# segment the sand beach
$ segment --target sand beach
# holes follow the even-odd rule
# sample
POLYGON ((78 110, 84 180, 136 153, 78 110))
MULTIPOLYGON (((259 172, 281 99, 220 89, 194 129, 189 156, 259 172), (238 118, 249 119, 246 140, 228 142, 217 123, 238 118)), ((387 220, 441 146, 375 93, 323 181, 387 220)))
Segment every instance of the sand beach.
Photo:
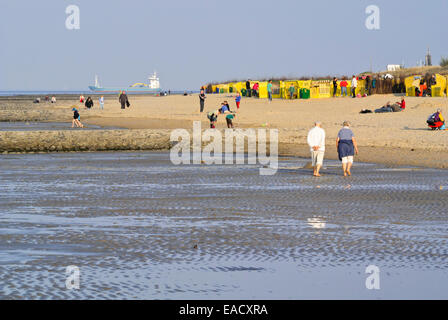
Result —
MULTIPOLYGON (((315 120, 321 120, 327 135, 327 144, 326 159, 337 159, 335 139, 343 121, 350 120, 360 148, 360 153, 355 160, 362 162, 372 162, 390 165, 412 165, 442 168, 448 168, 448 131, 430 131, 426 125, 426 118, 440 106, 444 115, 448 113, 448 102, 447 98, 417 97, 406 97, 406 110, 398 113, 360 114, 361 109, 376 109, 389 102, 399 101, 400 96, 390 95, 374 95, 363 98, 338 98, 301 100, 287 100, 275 99, 269 104, 267 100, 252 98, 243 98, 240 109, 234 121, 236 128, 275 128, 279 130, 279 153, 283 155, 309 157, 309 152, 305 136, 315 120)), ((74 96, 59 97, 56 104, 47 103, 33 104, 31 98, 9 98, 0 100, 0 121, 66 122, 70 126, 72 116, 71 107, 76 106, 80 111, 82 121, 87 125, 128 129, 126 133, 116 134, 109 132, 106 137, 97 133, 81 134, 82 129, 75 129, 71 132, 59 132, 58 139, 64 139, 66 135, 76 135, 75 140, 85 141, 86 147, 74 150, 107 150, 107 145, 117 146, 116 139, 139 140, 143 130, 150 130, 159 137, 163 136, 168 137, 170 130, 178 128, 192 129, 193 121, 201 121, 203 129, 208 128, 207 112, 219 108, 221 102, 227 100, 235 110, 234 96, 230 94, 208 94, 204 113, 200 115, 198 95, 194 94, 189 96, 175 95, 162 97, 148 96, 130 96, 131 107, 121 111, 116 95, 105 96, 105 110, 99 110, 97 95, 92 97, 95 103, 94 107, 88 111, 74 96)), ((10 148, 13 133, 0 132, 0 151, 19 152, 20 148, 10 148)), ((110 150, 134 150, 151 149, 150 144, 142 145, 138 142, 125 144, 110 150)), ((224 129, 226 125, 224 117, 219 117, 217 125, 217 129, 224 129)), ((32 136, 28 133, 27 144, 39 139, 39 135, 32 136)), ((70 150, 69 146, 61 150, 70 150)))

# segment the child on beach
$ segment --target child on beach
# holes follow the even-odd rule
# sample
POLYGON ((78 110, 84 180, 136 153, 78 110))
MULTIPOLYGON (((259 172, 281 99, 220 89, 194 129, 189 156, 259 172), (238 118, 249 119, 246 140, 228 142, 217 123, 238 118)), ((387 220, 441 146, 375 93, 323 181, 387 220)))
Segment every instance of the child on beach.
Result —
POLYGON ((207 117, 210 121, 210 128, 215 128, 215 124, 217 120, 218 116, 218 114, 221 112, 218 110, 214 111, 210 111, 207 115, 207 117))
POLYGON ((229 113, 231 114, 227 114, 226 117, 227 127, 230 128, 234 128, 233 122, 231 121, 235 118, 235 114, 233 113, 229 113))
POLYGON ((99 99, 100 109, 103 110, 104 108, 104 98, 102 95, 99 99))
POLYGON ((74 113, 72 123, 72 128, 76 126, 76 127, 80 127, 83 128, 83 126, 81 122, 80 121, 80 115, 77 109, 76 108, 72 108, 72 110, 74 113))
POLYGON ((236 106, 237 106, 237 110, 239 109, 241 100, 241 95, 238 91, 237 94, 235 98, 236 106))

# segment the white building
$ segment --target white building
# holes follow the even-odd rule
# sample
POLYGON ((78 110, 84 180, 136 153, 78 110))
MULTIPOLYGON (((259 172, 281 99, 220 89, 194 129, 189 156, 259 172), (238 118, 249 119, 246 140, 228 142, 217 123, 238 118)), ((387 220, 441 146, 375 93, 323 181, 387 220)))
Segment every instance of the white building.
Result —
POLYGON ((396 71, 401 69, 401 66, 400 65, 390 64, 388 65, 387 66, 387 71, 396 71))

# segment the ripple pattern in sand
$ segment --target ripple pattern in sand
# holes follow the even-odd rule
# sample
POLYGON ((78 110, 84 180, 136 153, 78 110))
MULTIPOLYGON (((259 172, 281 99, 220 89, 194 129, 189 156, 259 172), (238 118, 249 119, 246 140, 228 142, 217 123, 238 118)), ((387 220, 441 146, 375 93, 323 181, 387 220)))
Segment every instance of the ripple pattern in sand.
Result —
MULTIPOLYGON (((308 170, 296 168, 304 164, 306 160, 295 159, 283 160, 276 176, 259 176, 257 166, 172 166, 167 153, 111 153, 2 155, 0 179, 0 297, 16 299, 127 298, 239 298, 285 298, 311 297, 283 288, 280 283, 289 283, 294 272, 319 272, 327 274, 337 270, 350 277, 360 278, 364 267, 373 262, 389 270, 408 270, 430 274, 446 273, 448 253, 447 238, 448 172, 441 170, 409 168, 392 169, 368 164, 357 164, 352 178, 341 178, 337 162, 329 162, 321 180, 311 177, 308 170), (77 265, 82 271, 83 290, 78 291, 65 290, 66 265, 77 265), (259 283, 270 282, 257 290, 259 283)), ((303 276, 302 283, 313 277, 303 276)))

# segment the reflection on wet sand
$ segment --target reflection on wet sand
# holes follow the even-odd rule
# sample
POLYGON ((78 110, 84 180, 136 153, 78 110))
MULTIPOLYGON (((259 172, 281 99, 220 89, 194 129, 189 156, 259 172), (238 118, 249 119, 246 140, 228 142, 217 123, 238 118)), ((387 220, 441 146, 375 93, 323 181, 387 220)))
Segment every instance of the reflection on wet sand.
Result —
POLYGON ((211 166, 204 165, 176 166, 171 164, 167 153, 108 152, 104 153, 70 153, 1 155, 0 188, 0 298, 38 298, 59 299, 82 298, 150 298, 274 299, 319 298, 447 298, 448 218, 447 171, 431 169, 411 170, 395 170, 371 164, 356 164, 351 178, 341 177, 337 163, 329 161, 321 179, 312 178, 308 169, 302 169, 307 160, 290 158, 280 162, 282 169, 274 176, 259 176, 257 165, 233 165, 211 166), (381 290, 367 290, 365 286, 365 268, 372 263, 381 269, 381 290), (65 268, 70 265, 78 266, 81 273, 80 290, 67 290, 65 268))

